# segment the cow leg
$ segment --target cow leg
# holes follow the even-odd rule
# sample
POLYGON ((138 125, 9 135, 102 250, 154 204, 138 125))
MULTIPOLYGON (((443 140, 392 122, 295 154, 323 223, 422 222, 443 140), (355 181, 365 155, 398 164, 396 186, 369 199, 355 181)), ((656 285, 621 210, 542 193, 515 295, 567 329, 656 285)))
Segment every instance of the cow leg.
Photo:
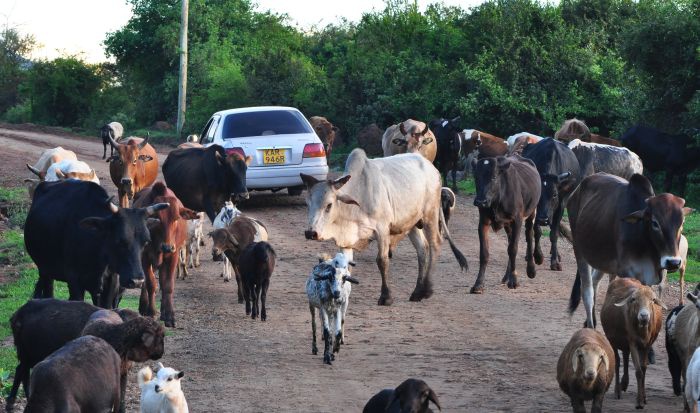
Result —
POLYGON ((679 195, 681 198, 685 198, 685 193, 687 181, 687 174, 686 172, 682 172, 679 176, 679 195))
POLYGON ((328 315, 322 308, 320 311, 320 315, 323 327, 324 351, 324 363, 328 364, 332 364, 331 337, 328 315))
POLYGON ((619 353, 617 349, 614 349, 615 359, 615 385, 614 392, 616 400, 621 398, 621 388, 619 372, 620 364, 620 358, 619 353))
POLYGON ((106 159, 106 154, 107 144, 103 143, 103 155, 102 159, 106 159))
MULTIPOLYGON (((245 287, 243 284, 238 266, 239 265, 233 265, 231 261, 228 262, 230 262, 234 272, 237 285, 238 303, 242 303, 243 302, 243 298, 245 287)), ((230 273, 231 269, 231 268, 227 269, 230 273)))
POLYGON ((12 387, 6 400, 6 411, 9 412, 13 411, 14 405, 19 388, 20 383, 22 383, 24 387, 25 396, 29 398, 29 389, 28 384, 30 375, 29 374, 29 369, 24 367, 26 365, 21 362, 16 366, 15 375, 12 387))
POLYGON ((507 273, 507 284, 509 289, 516 289, 519 285, 517 278, 516 263, 519 237, 522 226, 522 219, 518 216, 510 226, 510 231, 508 231, 508 251, 509 259, 507 273))
MULTIPOLYGON (((510 259, 508 259, 507 262, 506 270, 503 277, 502 276, 501 284, 505 284, 508 283, 509 279, 509 275, 511 270, 511 266, 510 259)), ((503 227, 504 231, 506 234, 506 236, 508 244, 507 251, 509 251, 509 248, 508 248, 511 244, 511 234, 512 236, 511 228, 511 224, 505 224, 503 227)))
POLYGON ((623 351, 623 376, 621 382, 621 390, 626 392, 628 388, 629 380, 629 370, 628 372, 629 364, 629 360, 630 352, 628 351, 623 351))
POLYGON ((457 162, 455 161, 453 162, 452 163, 452 169, 451 171, 453 183, 452 188, 453 186, 453 191, 456 193, 458 189, 457 187, 456 174, 456 166, 457 162))
POLYGON ((53 298, 53 279, 46 277, 42 277, 40 273, 40 276, 35 285, 34 293, 32 298, 53 298))
POLYGON ((595 324, 593 312, 594 312, 595 297, 591 273, 591 267, 585 262, 577 257, 578 273, 580 277, 581 287, 581 293, 586 313, 586 320, 585 327, 591 328, 595 328, 595 324))
POLYGON ((540 241, 542 234, 541 226, 535 224, 534 229, 534 237, 535 243, 534 256, 534 260, 537 265, 542 265, 544 257, 540 245, 540 241))
POLYGON ((427 261, 427 244, 423 230, 413 227, 409 233, 409 238, 416 251, 418 259, 418 275, 415 288, 410 297, 410 301, 419 301, 424 298, 428 298, 432 293, 432 285, 426 285, 425 281, 427 278, 425 273, 427 261))
POLYGON ((393 300, 388 282, 389 258, 388 254, 390 249, 390 240, 388 236, 389 232, 387 227, 386 230, 381 232, 382 234, 386 234, 386 236, 379 235, 379 231, 377 234, 378 254, 376 260, 382 279, 381 293, 378 301, 378 305, 382 305, 389 306, 393 304, 393 300))
POLYGON ((480 207, 480 212, 478 232, 480 245, 480 253, 479 270, 477 278, 473 286, 470 291, 471 294, 479 294, 483 293, 483 286, 485 270, 489 259, 489 240, 488 236, 490 227, 490 220, 486 215, 486 211, 482 212, 480 207))
POLYGON ((139 313, 144 316, 154 317, 156 315, 155 302, 155 289, 156 281, 152 265, 143 265, 145 272, 145 281, 142 287, 139 305, 139 313))
POLYGON ((342 313, 342 308, 337 308, 334 320, 335 338, 333 348, 333 353, 339 353, 340 347, 342 340, 342 322, 343 318, 342 313))
MULTIPOLYGON (((591 275, 592 279, 593 291, 593 308, 595 309, 595 302, 597 301, 597 291, 600 281, 605 277, 605 273, 601 271, 596 269, 592 269, 591 275)), ((597 323, 597 318, 596 320, 595 310, 593 312, 593 319, 594 327, 597 323)))
POLYGON ((560 227, 564 209, 562 203, 560 203, 554 212, 553 215, 552 223, 550 227, 550 235, 551 251, 550 249, 551 257, 551 262, 550 269, 554 271, 561 271, 561 258, 558 252, 558 248, 557 244, 558 240, 560 227))
POLYGON ((173 253, 170 256, 165 258, 163 263, 160 268, 159 275, 159 283, 161 290, 161 313, 160 320, 164 321, 165 327, 175 327, 173 296, 175 280, 175 273, 178 263, 178 256, 173 253))
POLYGON ((313 355, 317 355, 318 351, 316 339, 316 325, 315 308, 309 304, 309 308, 311 315, 312 339, 312 353, 313 355))
POLYGON ((667 169, 665 173, 664 186, 664 191, 670 193, 672 192, 672 187, 673 177, 674 173, 669 169, 667 169))
POLYGON ((643 408, 646 403, 645 386, 645 375, 647 367, 647 351, 640 351, 635 344, 630 346, 630 351, 635 368, 635 373, 637 381, 637 401, 636 408, 639 409, 643 408))
POLYGON ((207 215, 212 223, 213 223, 215 219, 218 212, 214 210, 214 209, 213 205, 209 196, 204 196, 203 202, 204 210, 204 211, 207 215))
POLYGON ((527 217, 525 222, 526 248, 526 260, 527 264, 526 271, 528 277, 532 279, 536 277, 536 268, 533 256, 534 230, 534 224, 535 212, 531 216, 527 217))
MULTIPOLYGON (((72 301, 84 301, 85 297, 85 290, 79 286, 78 286, 74 284, 70 284, 68 285, 69 293, 69 300, 72 301)), ((95 298, 99 299, 99 297, 95 297, 91 295, 93 300, 93 304, 96 305, 95 298)))
POLYGON ((261 321, 266 321, 266 298, 267 292, 269 285, 269 279, 266 279, 262 281, 262 286, 260 294, 260 300, 261 310, 260 308, 261 321))
POLYGON ((260 304, 261 284, 258 282, 256 282, 254 287, 250 287, 251 291, 252 297, 251 297, 253 304, 252 314, 251 315, 254 320, 260 313, 260 304))

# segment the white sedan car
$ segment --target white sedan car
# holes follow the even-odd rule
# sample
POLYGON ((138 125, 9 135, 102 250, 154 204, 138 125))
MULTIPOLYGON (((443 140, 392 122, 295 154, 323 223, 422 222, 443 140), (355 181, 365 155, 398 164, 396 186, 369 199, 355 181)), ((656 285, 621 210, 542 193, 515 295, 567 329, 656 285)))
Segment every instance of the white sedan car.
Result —
POLYGON ((225 110, 213 114, 201 133, 201 143, 205 146, 216 144, 220 145, 229 153, 235 152, 245 156, 251 155, 252 161, 247 170, 246 184, 249 190, 278 190, 287 188, 290 195, 299 195, 303 188, 300 172, 324 181, 327 177, 328 167, 323 144, 303 114, 295 108, 289 107, 271 106, 269 107, 250 107, 225 110))

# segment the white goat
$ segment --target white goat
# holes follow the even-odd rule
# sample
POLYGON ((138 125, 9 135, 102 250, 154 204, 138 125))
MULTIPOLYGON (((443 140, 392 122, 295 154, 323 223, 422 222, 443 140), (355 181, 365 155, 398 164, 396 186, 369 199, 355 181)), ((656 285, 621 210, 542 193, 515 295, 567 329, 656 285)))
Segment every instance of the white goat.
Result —
MULTIPOLYGON (((231 201, 227 201, 216 217, 213 223, 213 227, 216 229, 226 228, 236 216, 243 214, 231 201)), ((228 281, 232 278, 231 274, 233 269, 228 259, 224 254, 220 254, 223 258, 223 269, 222 276, 224 277, 224 281, 228 281)), ((219 256, 214 256, 215 261, 219 256)))
POLYGON ((164 367, 162 363, 158 363, 159 368, 156 373, 156 377, 153 379, 153 372, 149 367, 145 367, 138 372, 138 382, 141 390, 140 413, 189 413, 187 402, 181 388, 181 379, 185 373, 169 367, 164 367))
POLYGON ((319 352, 316 343, 316 330, 315 309, 318 309, 319 317, 323 324, 324 354, 324 362, 330 365, 335 358, 334 354, 339 352, 340 344, 344 342, 344 322, 352 287, 350 283, 359 284, 357 280, 350 275, 349 266, 354 266, 354 262, 350 261, 344 254, 338 253, 332 260, 327 256, 319 259, 319 264, 315 266, 306 283, 306 290, 309 302, 309 309, 311 314, 312 334, 312 352, 315 356, 319 352), (332 338, 330 325, 333 325, 333 334, 336 338, 331 352, 332 338))
POLYGON ((189 274, 188 268, 196 268, 200 266, 200 254, 201 248, 204 244, 203 237, 203 227, 204 213, 198 213, 199 218, 187 221, 188 231, 188 236, 187 241, 180 250, 180 260, 178 270, 178 279, 182 273, 182 279, 185 279, 189 274))
POLYGON ((687 368, 686 372, 685 397, 691 412, 700 412, 700 348, 696 348, 694 352, 691 360, 687 368))

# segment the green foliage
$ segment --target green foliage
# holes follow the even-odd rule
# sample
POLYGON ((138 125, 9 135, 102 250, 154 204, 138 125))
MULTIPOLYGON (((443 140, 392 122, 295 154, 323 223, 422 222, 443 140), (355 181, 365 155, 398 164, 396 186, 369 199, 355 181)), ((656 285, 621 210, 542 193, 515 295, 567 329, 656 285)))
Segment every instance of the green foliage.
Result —
MULTIPOLYGON (((687 281, 694 282, 700 282, 700 213, 696 211, 687 216, 685 220, 683 233, 688 240, 689 247, 688 256, 688 260, 685 277, 687 281)), ((670 274, 674 278, 678 278, 678 273, 670 274)))
POLYGON ((7 212, 10 222, 10 226, 15 227, 19 227, 23 226, 25 221, 30 202, 26 189, 22 188, 8 188, 0 187, 0 203, 7 205, 7 212))
POLYGON ((23 35, 15 28, 6 26, 0 30, 0 114, 19 103, 19 86, 24 79, 26 72, 23 67, 27 62, 26 58, 33 49, 36 43, 33 37, 29 35, 23 35))

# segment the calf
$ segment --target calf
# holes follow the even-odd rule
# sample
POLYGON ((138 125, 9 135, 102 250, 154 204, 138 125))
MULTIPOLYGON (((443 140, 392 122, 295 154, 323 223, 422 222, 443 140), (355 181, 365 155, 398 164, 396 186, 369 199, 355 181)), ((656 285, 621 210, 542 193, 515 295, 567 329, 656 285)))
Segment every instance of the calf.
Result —
POLYGON ((515 155, 509 157, 487 158, 478 161, 475 175, 477 193, 473 204, 479 208, 480 267, 476 281, 470 292, 474 294, 483 293, 484 274, 489 258, 489 240, 488 235, 489 227, 496 231, 504 227, 508 238, 508 265, 502 283, 507 283, 508 288, 518 288, 518 283, 515 262, 517 252, 519 237, 523 222, 525 220, 527 246, 526 257, 528 278, 534 278, 536 274, 535 263, 533 257, 533 230, 535 213, 540 195, 540 185, 536 168, 530 160, 515 155))
POLYGON ((336 135, 339 130, 339 128, 335 126, 324 117, 316 116, 312 116, 309 120, 314 130, 325 146, 325 150, 327 158, 329 159, 333 148, 333 144, 336 138, 336 135))
POLYGON ((691 147, 692 139, 686 135, 671 135, 650 127, 638 125, 626 130, 621 139, 623 145, 639 155, 644 164, 644 168, 651 173, 665 171, 665 181, 664 188, 665 192, 671 192, 674 175, 678 176, 680 183, 679 195, 684 198, 687 175, 700 166, 700 147, 691 147))
POLYGON ((150 223, 149 228, 153 240, 144 250, 142 256, 142 264, 146 274, 146 282, 142 288, 139 306, 139 311, 142 315, 155 316, 155 296, 156 286, 155 271, 159 274, 158 281, 162 294, 160 319, 169 327, 175 327, 175 322, 173 298, 176 274, 179 265, 180 251, 187 241, 187 220, 195 219, 199 216, 195 211, 185 208, 172 191, 161 182, 157 182, 151 188, 147 188, 136 195, 134 203, 135 207, 152 203, 166 203, 168 207, 158 212, 157 221, 150 223))
MULTIPOLYGON (((213 225, 214 229, 219 229, 226 228, 234 218, 241 214, 242 214, 231 201, 226 201, 219 213, 213 221, 213 225)), ((216 252, 212 251, 212 257, 214 261, 223 261, 223 267, 222 276, 225 282, 229 281, 231 277, 232 266, 226 255, 220 252, 216 252)))
POLYGON ((241 252, 239 263, 241 278, 244 289, 244 294, 246 305, 246 315, 251 315, 251 319, 255 319, 259 313, 262 321, 266 321, 266 298, 271 276, 274 271, 276 260, 276 253, 269 243, 263 241, 250 244, 241 252))
POLYGON ((31 390, 24 413, 69 412, 118 412, 120 403, 120 359, 114 349, 103 339, 92 336, 84 336, 71 341, 35 366, 31 376, 31 390))
POLYGON ((574 139, 567 144, 578 160, 580 172, 582 178, 599 172, 603 172, 618 176, 625 179, 629 179, 634 173, 642 174, 643 168, 641 158, 627 148, 584 142, 578 139, 574 139))
POLYGON ((662 309, 666 309, 650 287, 642 285, 638 280, 627 278, 616 278, 609 286, 601 311, 601 322, 606 336, 612 346, 615 353, 615 395, 618 400, 621 396, 621 390, 626 391, 629 382, 628 369, 628 364, 630 353, 635 367, 638 390, 636 408, 641 409, 646 404, 645 379, 648 361, 648 354, 660 331, 662 324, 662 309), (621 381, 619 375, 620 358, 617 350, 622 350, 624 374, 621 381))
POLYGON ((422 380, 410 378, 404 381, 396 389, 385 389, 374 395, 363 408, 363 413, 403 412, 418 413, 433 413, 429 406, 429 401, 442 410, 437 396, 433 390, 422 380))
POLYGON ((349 297, 352 288, 351 283, 359 284, 357 280, 350 275, 349 266, 355 266, 354 262, 349 261, 343 253, 337 253, 334 259, 327 258, 319 260, 319 264, 315 266, 306 283, 306 291, 309 302, 309 308, 311 315, 312 337, 312 354, 316 355, 318 351, 316 343, 316 324, 315 313, 317 308, 323 327, 324 351, 324 362, 330 365, 335 358, 334 354, 339 352, 340 344, 344 342, 344 326, 345 316, 349 302, 349 297), (335 336, 335 344, 331 352, 332 341, 335 336), (332 325, 334 331, 330 330, 332 325))
POLYGON ((445 185, 447 185, 447 174, 451 169, 453 182, 452 189, 457 191, 456 176, 457 165, 461 154, 461 139, 459 133, 461 131, 457 125, 460 116, 450 119, 443 118, 432 120, 429 124, 430 129, 436 137, 437 147, 435 162, 436 167, 444 178, 445 185))
POLYGON ((429 162, 434 162, 437 152, 437 144, 435 137, 427 124, 411 119, 409 119, 399 124, 391 126, 387 128, 382 137, 382 146, 384 157, 390 156, 403 153, 418 153, 425 157, 429 162))
POLYGON ((635 174, 627 181, 616 176, 600 173, 585 178, 567 204, 577 265, 576 279, 573 286, 568 310, 573 313, 578 306, 582 294, 586 313, 586 326, 593 328, 595 324, 594 307, 598 283, 605 273, 635 278, 645 285, 655 285, 661 282, 664 270, 675 271, 683 264, 678 249, 684 216, 690 212, 691 208, 683 208, 685 200, 670 194, 655 195, 650 183, 643 175, 635 174))
POLYGON ((541 181, 541 193, 537 208, 537 213, 535 221, 535 257, 537 264, 542 264, 542 253, 540 248, 541 226, 549 225, 550 229, 551 255, 551 261, 550 266, 551 270, 561 271, 561 261, 557 244, 560 231, 561 220, 563 216, 566 203, 570 195, 578 185, 580 181, 580 167, 577 159, 573 152, 564 144, 548 137, 534 145, 527 145, 523 150, 523 156, 532 160, 537 168, 541 181))
POLYGON ((158 174, 158 159, 154 148, 148 144, 149 136, 144 139, 131 137, 119 143, 110 137, 110 143, 117 153, 109 158, 110 166, 110 177, 117 188, 120 206, 124 207, 128 207, 135 194, 154 183, 158 174))
POLYGON ((106 152, 107 146, 110 146, 110 156, 113 156, 115 147, 111 145, 111 141, 115 141, 117 142, 122 138, 124 133, 124 129, 121 123, 117 122, 112 122, 107 124, 106 124, 100 128, 100 134, 103 144, 103 155, 102 159, 106 159, 106 152))
POLYGON ((204 246, 203 233, 203 221, 205 217, 204 213, 197 213, 198 218, 187 221, 187 240, 180 250, 180 257, 178 271, 178 279, 182 273, 182 279, 185 279, 189 274, 188 268, 196 268, 200 266, 200 255, 201 247, 204 246))

